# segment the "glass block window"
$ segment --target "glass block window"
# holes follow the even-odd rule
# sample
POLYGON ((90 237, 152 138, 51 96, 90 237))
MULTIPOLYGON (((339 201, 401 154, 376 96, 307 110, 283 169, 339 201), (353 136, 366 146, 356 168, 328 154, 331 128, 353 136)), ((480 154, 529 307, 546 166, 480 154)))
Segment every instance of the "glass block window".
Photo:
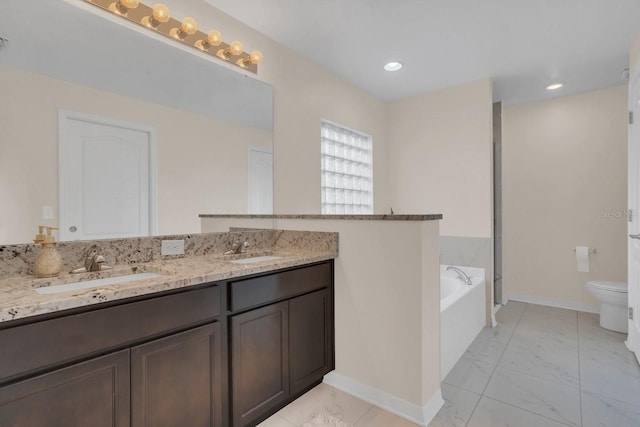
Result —
POLYGON ((373 189, 372 140, 371 136, 349 129, 337 124, 321 120, 321 156, 322 214, 373 214, 373 189))

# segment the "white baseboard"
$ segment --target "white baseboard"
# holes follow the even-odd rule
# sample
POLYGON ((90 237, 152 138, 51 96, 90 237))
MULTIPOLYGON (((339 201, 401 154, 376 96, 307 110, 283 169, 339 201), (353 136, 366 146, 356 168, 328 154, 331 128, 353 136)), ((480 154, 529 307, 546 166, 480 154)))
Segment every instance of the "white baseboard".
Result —
POLYGON ((491 327, 496 327, 497 325, 497 321, 495 316, 498 311, 502 306, 501 304, 495 304, 494 306, 493 304, 491 315, 491 327))
POLYGON ((565 300, 525 295, 510 294, 503 297, 503 305, 506 305, 509 300, 527 303, 542 305, 559 308, 599 314, 600 310, 599 305, 588 304, 565 300))
POLYGON ((376 406, 422 426, 427 426, 433 419, 444 404, 440 388, 435 394, 423 407, 409 402, 368 385, 360 383, 337 373, 331 372, 325 376, 323 382, 329 385, 376 406))

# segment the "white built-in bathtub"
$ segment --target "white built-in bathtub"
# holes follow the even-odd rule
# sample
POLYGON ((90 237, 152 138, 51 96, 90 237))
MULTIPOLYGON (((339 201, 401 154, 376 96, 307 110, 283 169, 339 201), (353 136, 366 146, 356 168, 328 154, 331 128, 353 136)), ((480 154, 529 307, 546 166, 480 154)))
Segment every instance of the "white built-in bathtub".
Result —
POLYGON ((458 267, 470 276, 473 284, 469 286, 457 278, 457 274, 454 270, 445 271, 447 265, 442 265, 440 273, 441 291, 441 299, 440 303, 441 317, 441 378, 443 380, 486 324, 485 270, 481 268, 463 267, 458 267))

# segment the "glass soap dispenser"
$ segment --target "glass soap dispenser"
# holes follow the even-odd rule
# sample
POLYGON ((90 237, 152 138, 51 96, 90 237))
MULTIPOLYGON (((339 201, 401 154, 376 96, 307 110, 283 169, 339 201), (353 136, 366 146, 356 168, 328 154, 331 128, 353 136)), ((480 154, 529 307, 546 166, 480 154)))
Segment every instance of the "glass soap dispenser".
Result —
POLYGON ((52 277, 58 275, 62 269, 63 265, 62 259, 56 249, 56 242, 54 237, 52 234, 52 230, 57 230, 57 228, 44 226, 39 226, 39 231, 33 242, 42 246, 36 258, 34 266, 34 274, 38 277, 52 277), (46 229, 46 235, 42 233, 46 229))

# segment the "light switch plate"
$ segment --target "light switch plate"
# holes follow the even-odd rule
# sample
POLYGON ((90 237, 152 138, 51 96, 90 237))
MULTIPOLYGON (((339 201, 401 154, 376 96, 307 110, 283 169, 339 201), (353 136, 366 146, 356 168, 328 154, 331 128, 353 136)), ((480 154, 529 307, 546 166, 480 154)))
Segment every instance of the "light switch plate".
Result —
POLYGON ((161 256, 180 255, 184 255, 184 239, 178 240, 162 240, 161 251, 161 256))

